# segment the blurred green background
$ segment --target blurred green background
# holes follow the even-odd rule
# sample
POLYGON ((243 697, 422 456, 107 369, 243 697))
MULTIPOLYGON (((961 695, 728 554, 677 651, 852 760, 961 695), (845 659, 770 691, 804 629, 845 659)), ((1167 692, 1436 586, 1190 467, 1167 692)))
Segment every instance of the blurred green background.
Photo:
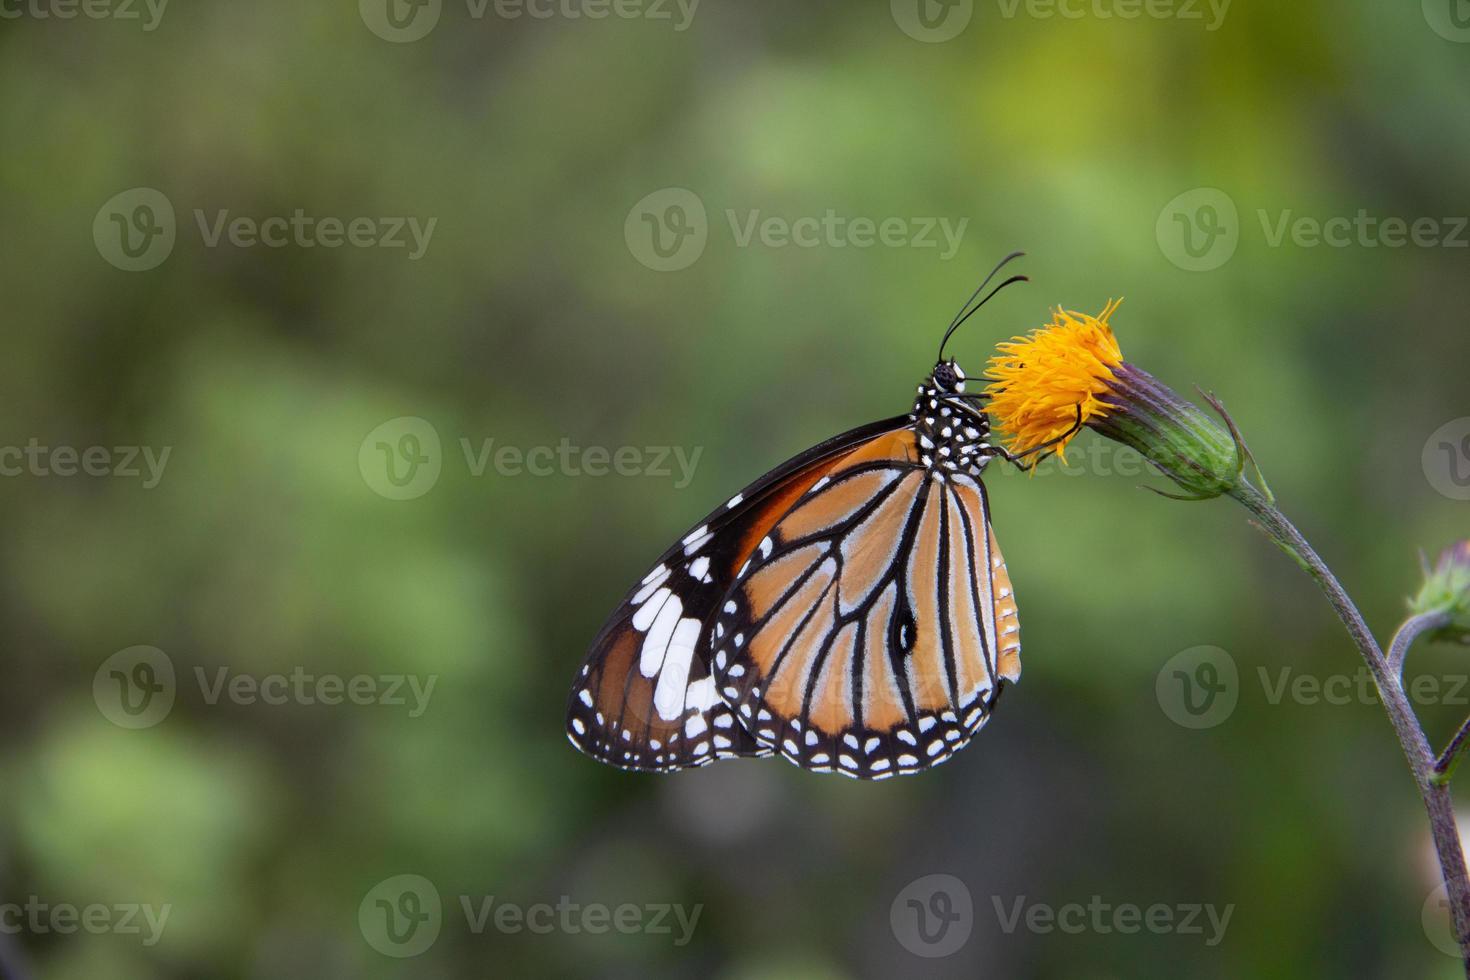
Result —
MULTIPOLYGON (((1357 678, 1361 662, 1311 583, 1224 502, 1180 505, 1140 491, 1139 462, 1085 433, 1067 470, 988 481, 1024 622, 1026 676, 971 748, 929 775, 866 785, 750 759, 665 778, 619 773, 575 753, 561 731, 569 682, 601 620, 665 545, 764 469, 839 430, 903 411, 949 317, 983 271, 1015 247, 1034 283, 1007 291, 962 330, 951 350, 975 374, 996 341, 1041 324, 1055 303, 1091 312, 1126 294, 1114 322, 1128 357, 1183 391, 1216 390, 1243 427, 1279 497, 1386 635, 1418 580, 1416 553, 1467 535, 1466 460, 1442 449, 1469 433, 1465 160, 1470 157, 1470 4, 1132 4, 740 2, 513 5, 460 0, 166 5, 4 0, 0 13, 0 282, 5 324, 0 447, 46 449, 0 457, 0 617, 0 959, 19 975, 54 977, 1067 977, 1449 977, 1424 816, 1385 716, 1373 700, 1274 696, 1280 678, 1357 678), (473 927, 487 897, 497 905, 699 906, 692 935, 473 927), (435 679, 427 704, 268 702, 212 688, 218 678, 293 676, 435 679), (1172 929, 1006 927, 1017 908, 1072 906, 1232 908, 1223 937, 1172 929), (1176 724, 1171 659, 1204 645, 1224 650, 1239 679, 1205 728, 1176 724), (372 925, 386 881, 420 875, 442 902, 432 943, 410 951, 372 925), (936 873, 956 878, 972 909, 951 952, 915 941, 906 889, 936 873), (1418 243, 1383 226, 1314 244, 1310 226, 1361 212, 1423 225, 1418 243), (35 905, 108 908, 98 934, 19 918, 35 905), (637 447, 636 475, 590 475, 585 447, 637 447), (156 942, 121 926, 126 905, 169 908, 156 942), (541 476, 494 452, 574 446, 541 476), (658 470, 647 446, 700 453, 689 479, 658 470), (127 474, 126 446, 170 453, 156 480, 127 474), (253 241, 299 212, 305 217, 279 248, 253 241), (358 243, 333 245, 332 223, 359 220, 358 243), (90 446, 100 475, 64 471, 90 446), (772 217, 814 233, 788 244, 772 217)), ((1409 672, 1447 678, 1422 709, 1437 742, 1470 710, 1463 650, 1415 651, 1409 672)))

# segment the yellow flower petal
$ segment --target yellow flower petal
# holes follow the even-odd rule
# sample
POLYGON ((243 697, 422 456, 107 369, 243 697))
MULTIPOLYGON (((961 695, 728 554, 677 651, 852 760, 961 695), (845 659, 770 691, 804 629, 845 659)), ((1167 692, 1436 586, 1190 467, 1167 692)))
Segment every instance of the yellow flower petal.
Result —
MULTIPOLYGON (((1120 349, 1107 320, 1120 304, 1121 300, 1110 302, 1097 317, 1056 309, 1052 323, 1027 335, 999 345, 987 368, 989 402, 986 409, 994 426, 1006 433, 1007 449, 1018 454, 1060 438, 1076 425, 1080 406, 1082 423, 1105 416, 1112 406, 1101 400, 1123 360, 1120 349)), ((1060 457, 1075 433, 1056 445, 1055 450, 1060 457)))

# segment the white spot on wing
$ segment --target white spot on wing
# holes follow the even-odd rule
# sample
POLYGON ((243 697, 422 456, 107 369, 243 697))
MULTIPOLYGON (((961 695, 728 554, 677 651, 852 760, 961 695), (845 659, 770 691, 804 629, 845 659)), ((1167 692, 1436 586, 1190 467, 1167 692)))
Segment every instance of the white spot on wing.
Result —
POLYGON ((686 617, 678 621, 665 655, 654 694, 654 705, 659 717, 669 720, 677 719, 683 712, 687 690, 689 671, 701 626, 700 620, 686 617))
POLYGON ((642 644, 639 669, 644 677, 653 677, 659 670, 682 611, 682 600, 676 595, 671 595, 660 607, 657 615, 654 619, 642 644))
POLYGON ((718 697, 713 676, 707 676, 701 680, 689 684, 685 698, 685 709, 692 709, 704 712, 718 703, 718 697))
POLYGON ((666 589, 660 588, 644 601, 632 618, 631 624, 636 631, 646 631, 659 613, 664 604, 672 594, 666 589))

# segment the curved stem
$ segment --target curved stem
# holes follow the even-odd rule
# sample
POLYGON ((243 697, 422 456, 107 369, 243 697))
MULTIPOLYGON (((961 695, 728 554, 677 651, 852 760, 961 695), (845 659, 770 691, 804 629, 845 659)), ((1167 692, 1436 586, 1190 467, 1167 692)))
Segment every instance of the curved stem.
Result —
POLYGON ((1259 490, 1244 480, 1230 494, 1255 516, 1258 527, 1314 578, 1346 627, 1373 675, 1379 695, 1402 747, 1426 809, 1467 977, 1470 978, 1470 880, 1447 783, 1437 768, 1437 759, 1402 687, 1399 672, 1409 641, 1429 627, 1421 627, 1410 636, 1407 622, 1396 639, 1391 656, 1386 658, 1360 613, 1337 579, 1301 534, 1259 490))
POLYGON ((1390 667, 1397 676, 1401 676, 1408 649, 1417 638, 1426 632, 1439 629, 1448 624, 1452 618, 1449 613, 1443 611, 1426 613, 1411 617, 1401 626, 1391 642, 1388 658, 1390 667))
POLYGON ((1447 783, 1452 773, 1459 754, 1470 734, 1470 718, 1467 718, 1438 759, 1435 766, 1435 778, 1437 782, 1447 783))

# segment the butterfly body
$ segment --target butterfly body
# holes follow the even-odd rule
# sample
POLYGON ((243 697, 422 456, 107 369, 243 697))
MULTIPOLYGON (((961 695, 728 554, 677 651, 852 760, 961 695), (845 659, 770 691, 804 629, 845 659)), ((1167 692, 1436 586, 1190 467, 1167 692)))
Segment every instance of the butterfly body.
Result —
POLYGON ((988 418, 965 389, 964 371, 943 359, 919 386, 911 413, 845 433, 798 456, 737 494, 680 539, 628 594, 600 633, 572 688, 567 734, 576 747, 606 763, 633 770, 670 771, 732 757, 779 755, 809 770, 877 780, 930 768, 953 756, 986 721, 1004 682, 1020 678, 1015 599, 992 531, 981 473, 999 451, 990 445, 988 418))

